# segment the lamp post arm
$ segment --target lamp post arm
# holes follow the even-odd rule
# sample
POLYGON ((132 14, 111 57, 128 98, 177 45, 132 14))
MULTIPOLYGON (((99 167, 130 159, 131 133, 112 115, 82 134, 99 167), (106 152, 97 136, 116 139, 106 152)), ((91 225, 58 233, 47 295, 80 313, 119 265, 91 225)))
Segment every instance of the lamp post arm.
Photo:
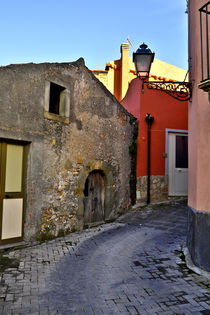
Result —
POLYGON ((147 81, 147 88, 149 89, 153 89, 160 90, 166 93, 176 99, 180 101, 186 101, 190 100, 192 93, 192 87, 190 82, 182 82, 164 81, 147 81))

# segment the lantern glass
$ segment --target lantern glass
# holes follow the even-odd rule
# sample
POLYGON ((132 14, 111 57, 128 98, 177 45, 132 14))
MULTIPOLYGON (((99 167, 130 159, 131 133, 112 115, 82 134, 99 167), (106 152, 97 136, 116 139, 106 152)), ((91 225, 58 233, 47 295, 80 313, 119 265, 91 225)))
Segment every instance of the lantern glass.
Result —
POLYGON ((154 55, 148 47, 147 49, 147 45, 143 43, 140 47, 136 52, 137 53, 133 53, 133 62, 134 60, 137 76, 143 79, 148 78, 151 66, 151 65, 154 59, 154 55))

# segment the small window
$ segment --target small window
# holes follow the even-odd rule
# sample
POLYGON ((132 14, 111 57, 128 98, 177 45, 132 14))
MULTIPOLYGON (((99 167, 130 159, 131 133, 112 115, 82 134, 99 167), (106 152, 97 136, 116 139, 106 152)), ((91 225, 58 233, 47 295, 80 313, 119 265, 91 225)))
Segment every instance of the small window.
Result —
POLYGON ((65 90, 65 88, 61 86, 51 82, 50 85, 50 93, 49 108, 49 112, 52 113, 59 115, 61 114, 62 100, 62 94, 65 90))
POLYGON ((60 122, 69 123, 70 109, 70 94, 69 90, 65 87, 56 83, 52 82, 46 81, 45 92, 45 108, 44 117, 48 119, 54 120, 60 122))
POLYGON ((188 138, 187 136, 177 135, 176 136, 176 168, 188 168, 188 138))

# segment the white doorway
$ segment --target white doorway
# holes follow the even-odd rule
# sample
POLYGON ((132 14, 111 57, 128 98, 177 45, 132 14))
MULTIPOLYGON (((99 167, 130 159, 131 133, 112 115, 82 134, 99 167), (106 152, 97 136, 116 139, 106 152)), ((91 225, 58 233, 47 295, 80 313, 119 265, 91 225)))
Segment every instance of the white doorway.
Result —
POLYGON ((188 133, 178 132, 168 133, 168 196, 188 196, 188 133))

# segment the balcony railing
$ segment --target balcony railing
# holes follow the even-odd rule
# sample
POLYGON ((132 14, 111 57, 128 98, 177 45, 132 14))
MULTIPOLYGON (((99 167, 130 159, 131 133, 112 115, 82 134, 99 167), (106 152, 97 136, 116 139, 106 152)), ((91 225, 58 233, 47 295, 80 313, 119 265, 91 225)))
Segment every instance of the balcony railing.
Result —
POLYGON ((201 65, 202 81, 205 81, 210 79, 210 65, 209 54, 210 56, 209 47, 209 38, 210 32, 209 28, 210 22, 210 2, 209 0, 206 4, 199 9, 200 13, 200 29, 201 49, 201 65))

